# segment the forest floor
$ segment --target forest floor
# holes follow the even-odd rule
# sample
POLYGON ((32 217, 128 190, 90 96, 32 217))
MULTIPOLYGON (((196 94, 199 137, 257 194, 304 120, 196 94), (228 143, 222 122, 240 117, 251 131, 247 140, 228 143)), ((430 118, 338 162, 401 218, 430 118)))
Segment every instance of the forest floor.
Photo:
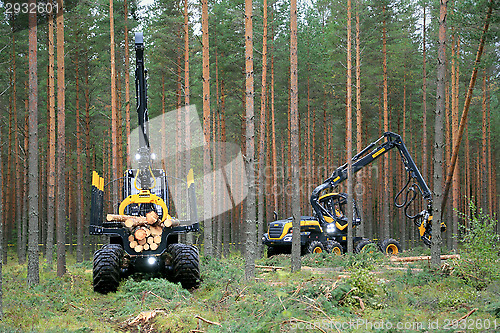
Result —
MULTIPOLYGON (((290 256, 280 255, 257 261, 256 280, 248 282, 244 280, 244 261, 241 255, 233 254, 223 259, 201 259, 203 281, 199 290, 188 291, 163 279, 135 280, 131 278, 121 283, 118 292, 102 295, 92 292, 92 262, 76 263, 69 258, 68 273, 60 279, 42 263, 40 285, 30 288, 26 286, 26 265, 20 266, 12 256, 3 269, 4 318, 0 323, 0 332, 310 332, 500 332, 500 285, 498 280, 486 278, 484 272, 462 269, 467 259, 449 260, 442 270, 431 270, 427 262, 407 263, 394 263, 380 253, 336 256, 326 253, 303 256, 301 272, 290 273, 290 256), (283 267, 275 269, 266 266, 283 267)), ((429 254, 423 249, 418 249, 404 255, 429 254)), ((494 268, 500 272, 500 263, 495 259, 494 268)))

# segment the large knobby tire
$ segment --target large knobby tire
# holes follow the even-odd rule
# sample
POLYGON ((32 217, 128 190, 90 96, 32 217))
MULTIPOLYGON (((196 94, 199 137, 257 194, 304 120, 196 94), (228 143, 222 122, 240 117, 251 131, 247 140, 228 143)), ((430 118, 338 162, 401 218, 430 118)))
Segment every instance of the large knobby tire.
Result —
POLYGON ((172 258, 173 274, 172 278, 173 282, 180 282, 183 288, 188 289, 198 288, 200 284, 199 256, 198 249, 194 246, 178 243, 172 244, 167 248, 172 258))
POLYGON ((394 239, 390 238, 383 240, 379 243, 379 247, 382 252, 387 255, 396 255, 400 253, 401 251, 401 246, 399 242, 394 239))
POLYGON ((312 253, 310 254, 319 253, 325 252, 325 248, 323 244, 319 241, 313 241, 308 245, 307 249, 307 253, 312 253))
POLYGON ((371 246, 367 246, 374 243, 368 239, 363 239, 359 241, 354 245, 354 253, 358 254, 364 252, 369 251, 371 254, 371 246))
POLYGON ((275 247, 271 246, 267 246, 267 257, 270 258, 272 256, 279 254, 275 247))
POLYGON ((124 252, 122 246, 117 244, 110 244, 102 246, 102 248, 94 253, 93 264, 93 285, 94 291, 104 294, 111 292, 116 292, 121 279, 120 270, 124 252))
POLYGON ((330 240, 327 241, 327 246, 326 251, 335 255, 342 255, 344 250, 342 245, 336 241, 330 240))

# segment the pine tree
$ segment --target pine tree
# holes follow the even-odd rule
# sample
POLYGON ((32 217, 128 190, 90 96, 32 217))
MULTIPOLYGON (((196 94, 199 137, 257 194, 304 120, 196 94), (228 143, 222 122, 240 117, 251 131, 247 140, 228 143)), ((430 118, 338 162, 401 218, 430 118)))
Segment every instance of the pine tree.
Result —
MULTIPOLYGON (((38 238, 39 231, 38 220, 39 213, 38 200, 38 138, 38 109, 37 100, 38 96, 37 65, 37 13, 32 11, 29 15, 29 114, 29 149, 28 153, 29 159, 29 170, 28 174, 29 180, 29 223, 28 256, 27 281, 29 285, 39 285, 39 261, 38 238)), ((35 4, 35 0, 29 0, 30 6, 35 4)))
POLYGON ((245 117, 246 127, 245 138, 246 156, 245 163, 248 182, 248 194, 246 200, 246 244, 245 277, 248 280, 254 278, 255 272, 255 266, 256 246, 257 238, 255 224, 256 216, 254 160, 255 151, 254 108, 254 93, 253 54, 253 38, 252 15, 252 0, 245 0, 245 72, 246 76, 245 81, 245 117))
POLYGON ((298 73, 297 42, 297 0, 291 0, 290 3, 290 126, 290 132, 291 136, 290 143, 291 168, 292 194, 291 202, 292 204, 293 226, 292 245, 291 268, 292 272, 297 271, 301 269, 300 252, 301 252, 300 235, 300 222, 301 218, 300 209, 300 195, 299 172, 300 167, 299 138, 299 123, 298 100, 298 73))
MULTIPOLYGON (((263 5, 263 29, 262 64, 261 100, 260 115, 259 147, 259 173, 258 171, 259 178, 258 182, 259 186, 258 191, 258 236, 262 235, 264 231, 264 227, 265 205, 264 201, 265 181, 265 153, 266 133, 265 129, 266 121, 266 117, 267 109, 266 111, 267 73, 267 0, 264 0, 263 5)), ((262 244, 259 241, 257 254, 261 257, 263 248, 262 244)))
POLYGON ((439 266, 441 261, 440 254, 441 236, 439 230, 442 216, 441 210, 442 194, 442 186, 444 159, 444 140, 443 136, 444 128, 445 98, 446 53, 445 55, 446 45, 446 24, 447 0, 440 0, 439 29, 437 68, 436 103, 435 120, 434 165, 434 202, 436 203, 434 216, 441 216, 439 219, 434 219, 435 226, 431 241, 431 264, 435 266, 439 266))
MULTIPOLYGON (((63 4, 63 0, 57 0, 59 10, 56 16, 57 34, 57 82, 58 120, 57 169, 57 188, 58 192, 57 213, 57 223, 56 227, 57 233, 57 275, 60 276, 64 275, 66 271, 66 258, 65 254, 66 234, 66 149, 65 108, 65 78, 64 55, 64 18, 63 14, 64 10, 63 4)), ((30 119, 30 126, 33 123, 30 119)), ((34 218, 30 217, 30 221, 34 218)))

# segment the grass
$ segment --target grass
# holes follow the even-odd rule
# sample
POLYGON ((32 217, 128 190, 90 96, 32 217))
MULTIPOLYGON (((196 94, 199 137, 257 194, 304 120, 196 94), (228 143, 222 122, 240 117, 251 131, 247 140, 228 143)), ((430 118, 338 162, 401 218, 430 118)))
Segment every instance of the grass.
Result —
MULTIPOLYGON (((244 281, 244 260, 239 254, 221 260, 202 258, 202 286, 197 290, 189 292, 174 284, 162 279, 135 281, 131 279, 124 281, 116 293, 102 295, 92 292, 92 264, 88 262, 77 264, 69 259, 67 275, 57 278, 54 271, 41 270, 40 285, 33 287, 26 286, 26 266, 20 266, 12 259, 3 267, 4 316, 0 324, 0 332, 188 332, 195 329, 205 332, 320 332, 319 327, 326 332, 458 332, 462 329, 443 329, 444 322, 459 319, 473 309, 478 309, 467 319, 474 320, 473 329, 466 331, 495 332, 493 324, 500 330, 500 287, 497 279, 479 289, 459 275, 430 270, 425 264, 398 265, 404 269, 386 269, 396 266, 378 253, 354 256, 337 256, 325 254, 303 256, 302 264, 313 269, 290 273, 290 256, 282 255, 256 261, 258 265, 285 267, 275 271, 256 269, 256 281, 244 281), (137 316, 155 310, 156 316, 150 320, 128 325, 137 316), (221 324, 209 324, 194 317, 196 316, 221 324), (431 329, 434 323, 439 324, 439 329, 431 329), (484 323, 490 323, 490 330, 484 328, 484 323)), ((500 266, 498 259, 494 264, 500 266)))

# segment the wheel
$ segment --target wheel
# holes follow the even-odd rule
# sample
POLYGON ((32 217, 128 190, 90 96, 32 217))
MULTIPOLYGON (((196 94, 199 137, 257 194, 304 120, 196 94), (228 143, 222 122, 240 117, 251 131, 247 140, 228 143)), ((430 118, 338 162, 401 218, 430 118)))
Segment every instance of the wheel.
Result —
POLYGON ((363 239, 359 241, 354 245, 354 253, 358 254, 359 253, 365 252, 369 253, 373 253, 373 250, 371 246, 368 245, 373 244, 373 242, 368 239, 363 239))
POLYGON ((401 252, 401 246, 399 242, 394 239, 390 238, 383 240, 379 243, 379 247, 382 252, 387 255, 396 255, 401 252))
POLYGON ((325 251, 324 245, 321 242, 317 241, 312 241, 307 248, 307 253, 321 253, 325 251))
POLYGON ((93 285, 94 291, 104 294, 116 291, 119 285, 121 277, 120 276, 120 269, 123 258, 123 246, 116 244, 109 244, 102 247, 102 248, 94 253, 93 264, 93 285))
POLYGON ((276 251, 275 247, 269 246, 267 248, 267 257, 270 258, 272 256, 279 254, 277 250, 276 251))
POLYGON ((327 246, 326 250, 328 253, 332 253, 336 255, 342 255, 343 251, 344 251, 342 245, 336 241, 330 240, 327 241, 327 246))
POLYGON ((199 258, 198 249, 194 246, 178 243, 172 244, 167 248, 172 258, 173 274, 172 278, 173 282, 180 282, 183 288, 190 289, 199 287, 200 281, 199 258))

